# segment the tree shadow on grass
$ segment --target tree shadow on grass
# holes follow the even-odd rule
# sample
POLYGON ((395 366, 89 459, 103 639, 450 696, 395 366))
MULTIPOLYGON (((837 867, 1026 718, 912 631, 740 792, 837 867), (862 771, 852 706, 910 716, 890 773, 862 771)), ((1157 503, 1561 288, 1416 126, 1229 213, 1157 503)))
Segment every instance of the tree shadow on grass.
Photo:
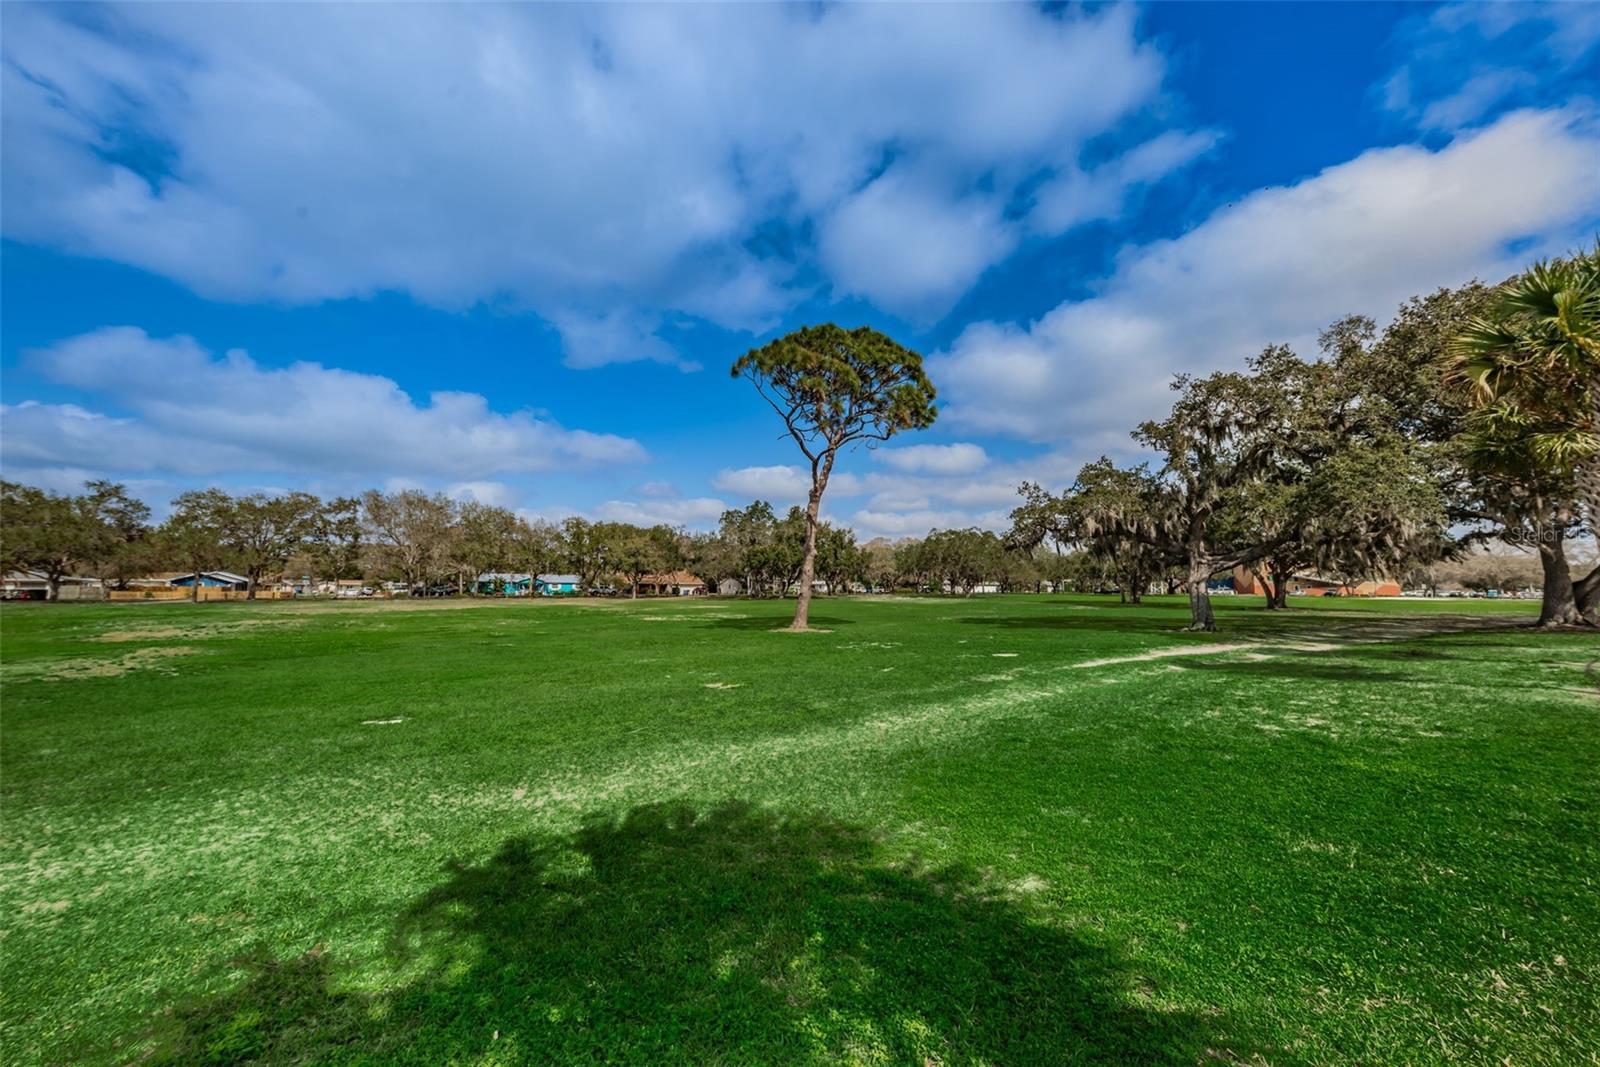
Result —
POLYGON ((971 616, 960 618, 961 624, 1003 629, 1034 629, 1103 634, 1110 633, 1176 636, 1198 643, 1241 641, 1273 645, 1330 641, 1364 651, 1388 645, 1402 647, 1425 641, 1444 648, 1454 642, 1467 641, 1472 648, 1494 647, 1490 639, 1519 629, 1471 617, 1439 616, 1384 617, 1351 613, 1334 621, 1320 614, 1227 610, 1219 612, 1217 632, 1185 632, 1188 614, 1187 604, 1151 605, 1154 611, 1111 614, 1095 611, 1071 611, 1060 614, 971 616))
POLYGON ((242 962, 250 977, 230 992, 177 1005, 157 1028, 157 1062, 437 1062, 836 1063, 1189 1064, 1216 1048, 1218 1020, 1157 1008, 1157 995, 1107 953, 1066 931, 1037 922, 1030 904, 965 870, 884 865, 869 833, 825 818, 784 816, 742 804, 706 810, 648 805, 559 838, 510 840, 485 864, 451 866, 445 882, 416 901, 396 922, 395 951, 416 977, 381 995, 341 991, 330 959, 314 953, 281 962, 262 955, 242 962))
POLYGON ((1004 629, 1034 629, 1103 632, 1113 631, 1131 633, 1171 633, 1187 624, 1189 617, 1187 604, 1121 604, 1113 602, 1088 606, 1073 604, 1063 605, 1060 614, 983 615, 977 614, 959 617, 957 621, 962 624, 1004 629))
POLYGON ((1207 660, 1197 657, 1180 661, 1184 670, 1232 675, 1240 679, 1256 681, 1290 680, 1307 681, 1325 681, 1334 683, 1368 685, 1375 683, 1395 683, 1417 680, 1412 676, 1347 661, 1332 661, 1313 658, 1299 659, 1289 656, 1281 656, 1262 661, 1207 660))
MULTIPOLYGON (((713 618, 706 621, 705 628, 753 631, 782 631, 793 621, 793 607, 786 614, 713 618)), ((829 630, 854 624, 854 620, 827 616, 811 615, 808 622, 811 627, 821 630, 829 630)))

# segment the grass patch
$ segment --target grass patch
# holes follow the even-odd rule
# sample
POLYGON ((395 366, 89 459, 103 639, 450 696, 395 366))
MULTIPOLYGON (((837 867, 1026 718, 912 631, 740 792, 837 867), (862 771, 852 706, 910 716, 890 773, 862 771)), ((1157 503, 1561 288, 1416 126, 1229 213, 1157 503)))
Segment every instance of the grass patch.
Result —
POLYGON ((815 635, 777 634, 793 605, 757 602, 478 603, 448 610, 361 604, 7 606, 2 614, 4 698, 0 1049, 7 1062, 625 1062, 1096 1063, 1593 1062, 1599 1055, 1600 699, 1584 668, 1600 651, 1590 636, 1527 631, 1528 604, 1313 601, 1281 614, 1219 601, 1223 636, 1185 634, 1179 599, 1129 607, 1086 596, 819 601, 815 635))

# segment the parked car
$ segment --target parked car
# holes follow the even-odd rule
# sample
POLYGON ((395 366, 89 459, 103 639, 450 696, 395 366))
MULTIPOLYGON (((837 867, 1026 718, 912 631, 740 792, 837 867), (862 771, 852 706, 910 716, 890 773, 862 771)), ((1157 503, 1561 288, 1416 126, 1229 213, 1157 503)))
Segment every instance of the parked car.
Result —
POLYGON ((1339 597, 1345 595, 1340 589, 1335 588, 1331 588, 1323 591, 1321 595, 1325 597, 1339 597))

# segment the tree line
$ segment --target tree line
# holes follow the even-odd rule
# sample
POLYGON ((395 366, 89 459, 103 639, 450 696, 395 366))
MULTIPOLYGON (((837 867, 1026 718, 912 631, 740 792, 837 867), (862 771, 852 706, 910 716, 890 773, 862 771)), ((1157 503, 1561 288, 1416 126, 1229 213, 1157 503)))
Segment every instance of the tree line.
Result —
MULTIPOLYGON (((585 593, 617 586, 635 592, 648 576, 688 570, 712 587, 731 579, 748 595, 785 595, 800 581, 807 523, 801 507, 780 516, 765 500, 725 512, 716 530, 695 533, 676 526, 597 521, 575 516, 556 522, 528 518, 502 507, 414 490, 325 499, 303 492, 233 495, 216 488, 184 493, 173 500, 168 518, 152 525, 150 508, 116 483, 88 482, 82 494, 61 494, 11 482, 0 483, 0 563, 6 571, 31 570, 44 576, 52 600, 68 575, 93 576, 119 588, 144 575, 164 571, 198 574, 224 568, 247 579, 247 597, 269 579, 306 576, 325 582, 346 579, 391 580, 413 590, 477 591, 477 577, 493 573, 572 573, 585 593)), ((822 521, 815 539, 817 579, 831 592, 874 580, 853 532, 822 521)))
MULTIPOLYGON (((247 579, 247 597, 270 580, 391 580, 411 589, 476 593, 480 574, 571 572, 584 592, 615 589, 633 592, 650 576, 686 570, 715 590, 731 583, 742 595, 778 597, 798 592, 804 569, 807 514, 799 505, 781 513, 765 500, 725 511, 712 531, 570 518, 555 522, 526 518, 506 508, 413 490, 324 499, 305 492, 233 495, 215 488, 181 494, 172 501, 168 518, 152 525, 149 507, 112 482, 91 482, 81 494, 59 494, 10 482, 0 483, 0 552, 5 570, 33 570, 46 577, 52 600, 67 575, 99 577, 116 589, 151 573, 227 570, 247 579)), ((854 531, 819 518, 815 524, 813 580, 829 595, 853 590, 969 593, 988 584, 1005 591, 1106 588, 1109 579, 1090 554, 1016 551, 991 531, 975 529, 932 530, 926 538, 859 542, 854 531)))
POLYGON ((1289 579, 1309 568, 1348 582, 1378 575, 1424 580, 1430 568, 1493 541, 1532 548, 1540 561, 1543 594, 1541 625, 1595 624, 1600 601, 1600 566, 1574 576, 1567 543, 1600 516, 1600 250, 1539 265, 1495 288, 1476 283, 1411 299, 1382 332, 1364 315, 1340 319, 1319 335, 1319 356, 1306 360, 1281 344, 1266 348, 1241 371, 1175 379, 1176 400, 1166 418, 1141 423, 1131 434, 1156 459, 1122 468, 1103 458, 1084 467, 1071 487, 1057 494, 1025 483, 1007 540, 1015 547, 1047 545, 1091 555, 1135 601, 1152 582, 1177 571, 1190 599, 1192 629, 1215 629, 1207 582, 1216 573, 1243 566, 1255 572, 1268 590, 1268 607, 1284 607, 1289 579))
POLYGON ((614 579, 636 584, 646 575, 676 569, 688 558, 689 535, 677 528, 591 521, 573 516, 558 524, 524 517, 502 507, 412 489, 325 499, 303 492, 233 495, 216 488, 184 493, 173 500, 168 518, 152 526, 149 508, 112 482, 92 482, 81 495, 59 494, 7 481, 0 485, 0 559, 6 570, 32 569, 45 577, 52 600, 67 574, 88 574, 121 588, 136 577, 165 570, 196 574, 224 568, 246 578, 249 598, 263 582, 286 574, 330 581, 357 579, 390 580, 421 592, 446 587, 473 592, 483 573, 571 571, 587 590, 614 579))
POLYGON ((725 512, 713 532, 568 518, 559 523, 525 519, 507 509, 413 490, 322 500, 306 493, 232 496, 216 488, 180 495, 166 521, 151 527, 149 509, 112 482, 90 482, 75 496, 4 482, 0 510, 0 563, 45 574, 54 598, 62 577, 79 569, 118 583, 164 565, 195 572, 227 566, 247 578, 249 589, 286 569, 327 579, 385 576, 418 590, 449 582, 466 592, 480 573, 570 571, 587 592, 614 581, 636 591, 645 576, 686 568, 712 587, 734 582, 746 595, 798 594, 794 629, 804 629, 813 587, 971 592, 977 588, 1115 590, 1135 602, 1151 588, 1187 591, 1192 629, 1215 629, 1207 583, 1218 573, 1244 567, 1262 579, 1269 608, 1285 608, 1290 579, 1310 568, 1348 584, 1382 575, 1427 585, 1429 572, 1494 541, 1532 548, 1541 565, 1542 625, 1595 624, 1600 604, 1600 565, 1574 575, 1567 544, 1600 512, 1600 259, 1600 249, 1539 265, 1496 287, 1473 283, 1409 300, 1383 331, 1364 315, 1340 319, 1321 333, 1313 359, 1272 344, 1238 370, 1175 378, 1170 412, 1131 431, 1152 460, 1124 467, 1100 457, 1059 493, 1025 482, 1005 535, 977 529, 932 531, 923 540, 857 542, 854 532, 821 519, 820 505, 839 452, 933 423, 935 393, 918 355, 870 328, 806 327, 740 357, 731 372, 753 382, 811 466, 807 503, 780 515, 764 500, 725 512))

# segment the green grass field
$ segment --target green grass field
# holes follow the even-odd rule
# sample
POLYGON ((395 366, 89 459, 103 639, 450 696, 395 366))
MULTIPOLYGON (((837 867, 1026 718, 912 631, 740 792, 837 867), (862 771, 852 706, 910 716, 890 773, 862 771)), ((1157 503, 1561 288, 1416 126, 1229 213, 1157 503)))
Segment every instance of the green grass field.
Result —
POLYGON ((1286 614, 1219 599, 1223 634, 1187 635, 1179 598, 1128 608, 1099 597, 819 600, 812 635, 778 634, 791 603, 741 602, 7 606, 0 618, 3 659, 3 1055, 8 1062, 563 1063, 1600 1063, 1600 698, 1584 666, 1600 652, 1593 637, 1522 630, 1532 604, 1300 601, 1286 614))

